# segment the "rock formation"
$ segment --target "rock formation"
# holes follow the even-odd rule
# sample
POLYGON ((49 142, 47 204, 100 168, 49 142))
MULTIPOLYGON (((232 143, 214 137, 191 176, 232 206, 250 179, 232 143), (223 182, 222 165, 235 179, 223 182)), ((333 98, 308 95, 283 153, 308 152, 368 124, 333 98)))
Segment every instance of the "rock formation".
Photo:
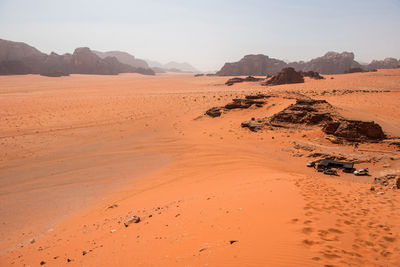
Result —
POLYGON ((387 58, 383 60, 373 60, 369 65, 368 63, 367 68, 368 70, 375 69, 385 69, 400 68, 400 60, 398 60, 394 58, 387 58))
POLYGON ((0 62, 0 75, 20 75, 32 73, 32 69, 25 65, 22 61, 16 60, 12 60, 8 61, 4 61, 0 62))
POLYGON ((215 107, 211 108, 205 112, 205 115, 212 117, 217 117, 221 116, 223 110, 224 111, 228 111, 234 109, 246 109, 252 107, 250 106, 262 107, 266 102, 265 100, 261 100, 261 99, 265 99, 271 97, 266 95, 260 94, 256 95, 251 95, 245 96, 245 99, 239 98, 232 99, 232 102, 220 107, 215 107))
POLYGON ((283 68, 286 67, 286 63, 284 61, 276 59, 263 55, 247 55, 238 62, 230 63, 225 63, 221 70, 217 72, 217 75, 222 76, 251 76, 249 75, 258 76, 264 76, 274 74, 278 72, 283 68))
POLYGON ((306 71, 314 71, 318 72, 322 74, 340 74, 347 70, 351 68, 360 67, 360 64, 354 60, 354 53, 346 52, 339 53, 335 52, 327 52, 324 56, 313 59, 307 62, 295 62, 287 64, 297 70, 306 71))
POLYGON ((343 138, 350 141, 369 140, 382 140, 386 137, 380 125, 375 123, 374 121, 364 121, 343 119, 339 118, 338 120, 329 122, 323 127, 323 131, 328 134, 334 135, 334 136, 343 138))
POLYGON ((304 79, 301 73, 297 72, 293 69, 293 68, 289 67, 283 69, 278 73, 270 78, 270 79, 266 81, 265 85, 276 85, 287 84, 300 83, 304 83, 304 79))
POLYGON ((307 72, 300 71, 300 73, 303 77, 307 77, 318 80, 322 79, 326 79, 318 73, 319 72, 311 71, 305 71, 307 72))
POLYGON ((126 52, 120 51, 106 51, 108 52, 92 51, 98 56, 103 59, 107 57, 113 57, 117 58, 118 61, 124 64, 126 64, 136 68, 139 68, 148 69, 149 67, 146 61, 141 59, 136 58, 132 55, 126 52))
POLYGON ((300 124, 312 125, 316 125, 324 123, 333 120, 333 116, 330 112, 331 108, 330 104, 324 100, 302 99, 298 99, 295 104, 293 104, 278 113, 274 114, 269 120, 272 126, 281 126, 281 123, 300 124))
POLYGON ((230 86, 236 83, 247 82, 255 82, 265 80, 262 78, 256 78, 252 76, 247 76, 249 77, 243 78, 237 77, 229 79, 225 84, 229 86, 230 86))
POLYGON ((282 124, 294 124, 317 125, 322 126, 322 131, 328 134, 351 142, 372 141, 379 141, 385 139, 386 137, 380 125, 372 121, 368 121, 352 120, 344 118, 335 112, 334 108, 329 103, 324 100, 300 99, 296 101, 296 103, 291 105, 280 112, 272 116, 269 121, 272 126, 282 126, 282 124))
POLYGON ((47 55, 28 45, 23 43, 13 42, 0 39, 0 75, 25 74, 44 74, 51 77, 60 75, 60 73, 66 74, 100 74, 113 75, 121 73, 138 73, 154 75, 154 72, 150 69, 137 68, 120 62, 114 57, 106 57, 102 59, 86 47, 75 49, 74 53, 61 55, 54 53, 47 55))
POLYGON ((287 63, 281 60, 268 57, 264 55, 248 55, 242 58, 239 62, 227 63, 216 74, 220 76, 236 76, 253 75, 260 76, 271 75, 275 74, 285 67, 292 67, 296 70, 305 72, 312 71, 324 74, 340 74, 352 68, 363 68, 367 70, 382 68, 396 68, 400 67, 400 60, 389 58, 381 61, 373 60, 370 64, 363 66, 354 60, 354 54, 350 52, 344 52, 340 53, 334 52, 327 52, 324 56, 316 58, 306 62, 303 61, 287 63))

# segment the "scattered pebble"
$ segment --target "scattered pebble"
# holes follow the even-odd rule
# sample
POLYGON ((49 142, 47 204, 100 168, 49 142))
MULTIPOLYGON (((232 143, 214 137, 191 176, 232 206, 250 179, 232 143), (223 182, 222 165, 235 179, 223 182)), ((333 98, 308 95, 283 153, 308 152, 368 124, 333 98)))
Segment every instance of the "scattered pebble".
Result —
POLYGON ((133 215, 131 218, 127 219, 124 223, 125 227, 128 227, 130 224, 135 223, 139 223, 141 221, 139 216, 133 215))

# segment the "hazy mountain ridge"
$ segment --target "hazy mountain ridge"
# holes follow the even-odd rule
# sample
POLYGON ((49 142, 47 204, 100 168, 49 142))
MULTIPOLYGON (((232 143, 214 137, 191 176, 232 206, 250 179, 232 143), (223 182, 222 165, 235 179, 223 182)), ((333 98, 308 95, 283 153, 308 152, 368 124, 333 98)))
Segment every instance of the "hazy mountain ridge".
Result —
POLYGON ((126 64, 121 63, 116 57, 108 57, 102 58, 97 55, 87 47, 76 48, 73 54, 68 53, 60 55, 53 52, 48 55, 27 44, 20 42, 14 42, 0 39, 0 75, 25 74, 49 74, 53 73, 74 74, 88 74, 115 75, 121 73, 138 73, 150 75, 156 74, 150 69, 136 67, 126 64))
POLYGON ((137 68, 144 68, 148 70, 149 66, 145 60, 139 59, 132 55, 126 52, 122 51, 108 51, 104 52, 92 50, 97 55, 102 58, 110 57, 114 57, 118 59, 121 63, 127 64, 137 68))
POLYGON ((387 58, 384 60, 375 60, 366 65, 362 65, 354 60, 354 53, 350 52, 344 52, 340 53, 334 52, 328 52, 323 56, 319 57, 306 62, 303 61, 286 63, 282 60, 271 58, 262 54, 256 55, 246 55, 239 62, 225 63, 224 66, 216 74, 220 76, 235 76, 254 75, 258 76, 271 75, 275 74, 285 67, 292 67, 299 71, 315 71, 324 74, 339 74, 344 73, 350 69, 358 68, 362 68, 366 70, 370 70, 378 68, 395 68, 400 67, 400 60, 392 58, 387 58))
POLYGON ((198 70, 190 64, 186 62, 181 63, 173 61, 163 64, 159 62, 145 59, 150 68, 154 69, 156 73, 157 72, 164 72, 168 71, 181 72, 201 72, 198 70))

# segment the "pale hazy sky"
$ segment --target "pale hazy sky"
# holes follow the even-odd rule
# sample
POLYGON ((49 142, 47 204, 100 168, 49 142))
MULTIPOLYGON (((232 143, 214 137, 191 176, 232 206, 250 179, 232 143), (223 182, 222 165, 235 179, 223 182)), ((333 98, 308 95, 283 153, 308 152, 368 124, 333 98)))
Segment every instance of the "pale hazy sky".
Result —
POLYGON ((363 62, 388 57, 400 58, 400 0, 296 0, 265 1, 249 0, 245 1, 209 0, 173 0, 169 1, 153 0, 132 1, 114 0, 99 1, 81 0, 0 0, 0 38, 25 42, 47 53, 54 51, 58 53, 72 52, 76 47, 87 46, 98 51, 119 50, 130 52, 137 57, 155 60, 165 63, 171 61, 187 62, 204 71, 218 69, 226 62, 236 61, 245 55, 262 53, 273 57, 292 61, 307 60, 321 55, 328 51, 353 51, 356 55, 356 59, 363 62))

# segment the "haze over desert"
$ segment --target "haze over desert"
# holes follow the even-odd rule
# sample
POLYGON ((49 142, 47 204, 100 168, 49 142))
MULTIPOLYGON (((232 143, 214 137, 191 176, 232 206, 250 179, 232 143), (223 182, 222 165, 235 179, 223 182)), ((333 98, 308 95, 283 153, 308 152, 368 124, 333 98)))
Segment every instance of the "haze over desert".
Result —
POLYGON ((5 1, 0 6, 0 86, 0 266, 326 266, 399 266, 400 258, 400 62, 397 46, 400 40, 392 31, 400 22, 396 14, 400 7, 396 1, 363 1, 327 3, 284 1, 254 1, 250 4, 226 1, 183 2, 95 1, 62 3, 42 0, 36 3, 5 1))

